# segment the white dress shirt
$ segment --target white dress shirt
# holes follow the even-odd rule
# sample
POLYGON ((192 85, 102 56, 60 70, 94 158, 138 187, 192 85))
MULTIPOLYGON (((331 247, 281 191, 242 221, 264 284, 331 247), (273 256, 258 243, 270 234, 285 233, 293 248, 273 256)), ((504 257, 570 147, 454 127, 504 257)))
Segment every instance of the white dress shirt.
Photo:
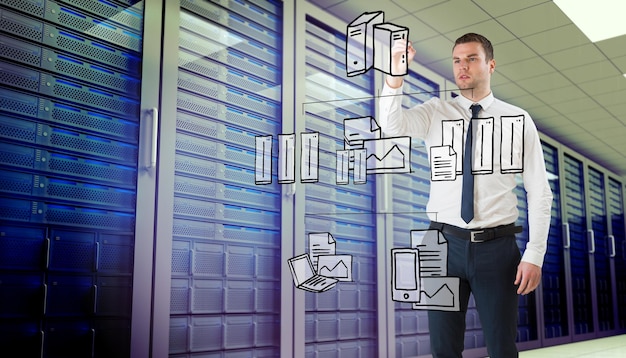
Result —
MULTIPOLYGON (((430 195, 427 208, 431 220, 470 229, 487 228, 514 223, 519 215, 517 195, 513 191, 517 186, 515 170, 503 170, 510 167, 502 164, 514 156, 519 159, 517 172, 520 173, 527 196, 529 239, 522 260, 542 267, 546 248, 551 215, 552 193, 548 182, 542 148, 535 124, 527 112, 517 107, 497 99, 491 93, 477 103, 462 96, 446 101, 435 97, 422 104, 409 109, 402 109, 402 88, 393 89, 385 85, 381 93, 379 123, 386 137, 409 136, 424 139, 432 170, 436 161, 431 151, 447 147, 459 149, 446 151, 456 155, 456 161, 462 161, 462 147, 471 116, 470 105, 478 103, 483 107, 478 116, 487 126, 482 131, 484 138, 477 138, 474 148, 475 177, 474 182, 474 217, 468 224, 460 217, 462 182, 462 172, 445 179, 431 177, 430 195), (508 125, 512 117, 523 120, 523 125, 514 131, 502 128, 502 122, 508 125), (463 130, 451 135, 450 125, 462 126, 463 130), (516 133, 513 139, 511 133, 516 133)), ((472 127, 478 128, 476 120, 472 127)))

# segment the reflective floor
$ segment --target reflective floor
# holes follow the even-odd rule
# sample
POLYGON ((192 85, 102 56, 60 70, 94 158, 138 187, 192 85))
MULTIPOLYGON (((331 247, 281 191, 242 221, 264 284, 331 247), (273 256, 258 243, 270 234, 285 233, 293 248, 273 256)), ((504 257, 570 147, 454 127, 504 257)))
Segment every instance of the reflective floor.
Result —
POLYGON ((620 335, 611 337, 604 338, 544 348, 520 352, 520 358, 544 358, 548 357, 569 358, 622 358, 626 357, 626 335, 620 335))

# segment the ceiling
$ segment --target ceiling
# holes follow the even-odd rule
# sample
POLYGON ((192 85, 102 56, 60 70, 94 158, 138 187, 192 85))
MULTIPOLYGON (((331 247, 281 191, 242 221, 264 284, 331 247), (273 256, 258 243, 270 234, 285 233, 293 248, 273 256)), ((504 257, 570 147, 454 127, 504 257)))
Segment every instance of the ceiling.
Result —
MULTIPOLYGON (((308 0, 349 23, 362 13, 380 10, 384 11, 385 21, 409 28, 409 39, 417 51, 415 60, 452 81, 451 50, 454 40, 466 32, 478 32, 490 39, 494 47, 496 70, 492 78, 492 89, 495 96, 525 109, 530 113, 540 131, 545 134, 626 179, 626 77, 626 35, 594 43, 589 40, 551 0, 527 0, 505 1, 481 0, 379 0, 375 2, 359 0, 308 0)), ((626 26, 625 21, 618 26, 626 26)))

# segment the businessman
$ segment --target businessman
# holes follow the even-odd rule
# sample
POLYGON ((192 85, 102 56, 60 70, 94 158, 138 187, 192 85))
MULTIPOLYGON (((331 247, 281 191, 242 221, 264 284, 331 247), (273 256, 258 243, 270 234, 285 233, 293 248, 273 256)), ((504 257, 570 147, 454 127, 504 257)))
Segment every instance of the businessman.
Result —
MULTIPOLYGON (((461 310, 457 312, 432 311, 428 312, 432 357, 461 357, 464 346, 465 318, 470 294, 474 295, 490 358, 507 358, 519 356, 516 348, 518 295, 525 295, 534 291, 541 281, 541 269, 546 249, 550 220, 552 196, 547 177, 541 144, 534 122, 526 111, 495 98, 491 90, 490 81, 496 67, 491 42, 480 34, 468 33, 457 39, 452 48, 452 69, 461 96, 448 100, 435 98, 409 109, 403 109, 401 105, 403 77, 387 75, 380 101, 379 123, 386 135, 408 135, 423 139, 430 156, 432 149, 448 145, 462 164, 458 166, 459 174, 443 180, 431 177, 430 197, 427 206, 431 222, 430 228, 440 230, 448 241, 448 275, 461 278, 460 295, 461 310), (529 240, 522 257, 514 236, 522 230, 514 224, 518 217, 517 198, 513 190, 517 187, 516 177, 521 174, 528 201, 529 240), (484 159, 490 165, 487 171, 476 170, 484 141, 493 137, 492 154, 484 159), (450 133, 445 133, 451 120, 463 128, 457 135, 463 146, 449 144, 450 133), (500 154, 505 153, 519 159, 518 170, 507 171, 500 154), (483 124, 488 124, 487 128, 493 128, 492 135, 485 134, 483 124), (508 123, 515 120, 520 124, 512 130, 508 123)), ((404 73, 402 66, 408 66, 416 52, 410 43, 399 40, 394 43, 392 50, 392 66, 404 73)))

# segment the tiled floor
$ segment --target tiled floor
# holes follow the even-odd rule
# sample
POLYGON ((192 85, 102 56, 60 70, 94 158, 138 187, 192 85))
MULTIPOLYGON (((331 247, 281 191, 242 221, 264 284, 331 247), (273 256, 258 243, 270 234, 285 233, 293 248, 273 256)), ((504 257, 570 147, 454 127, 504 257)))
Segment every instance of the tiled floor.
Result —
POLYGON ((520 358, 545 358, 549 357, 562 358, 622 358, 626 357, 626 335, 620 335, 611 337, 604 338, 544 348, 520 352, 520 358))

